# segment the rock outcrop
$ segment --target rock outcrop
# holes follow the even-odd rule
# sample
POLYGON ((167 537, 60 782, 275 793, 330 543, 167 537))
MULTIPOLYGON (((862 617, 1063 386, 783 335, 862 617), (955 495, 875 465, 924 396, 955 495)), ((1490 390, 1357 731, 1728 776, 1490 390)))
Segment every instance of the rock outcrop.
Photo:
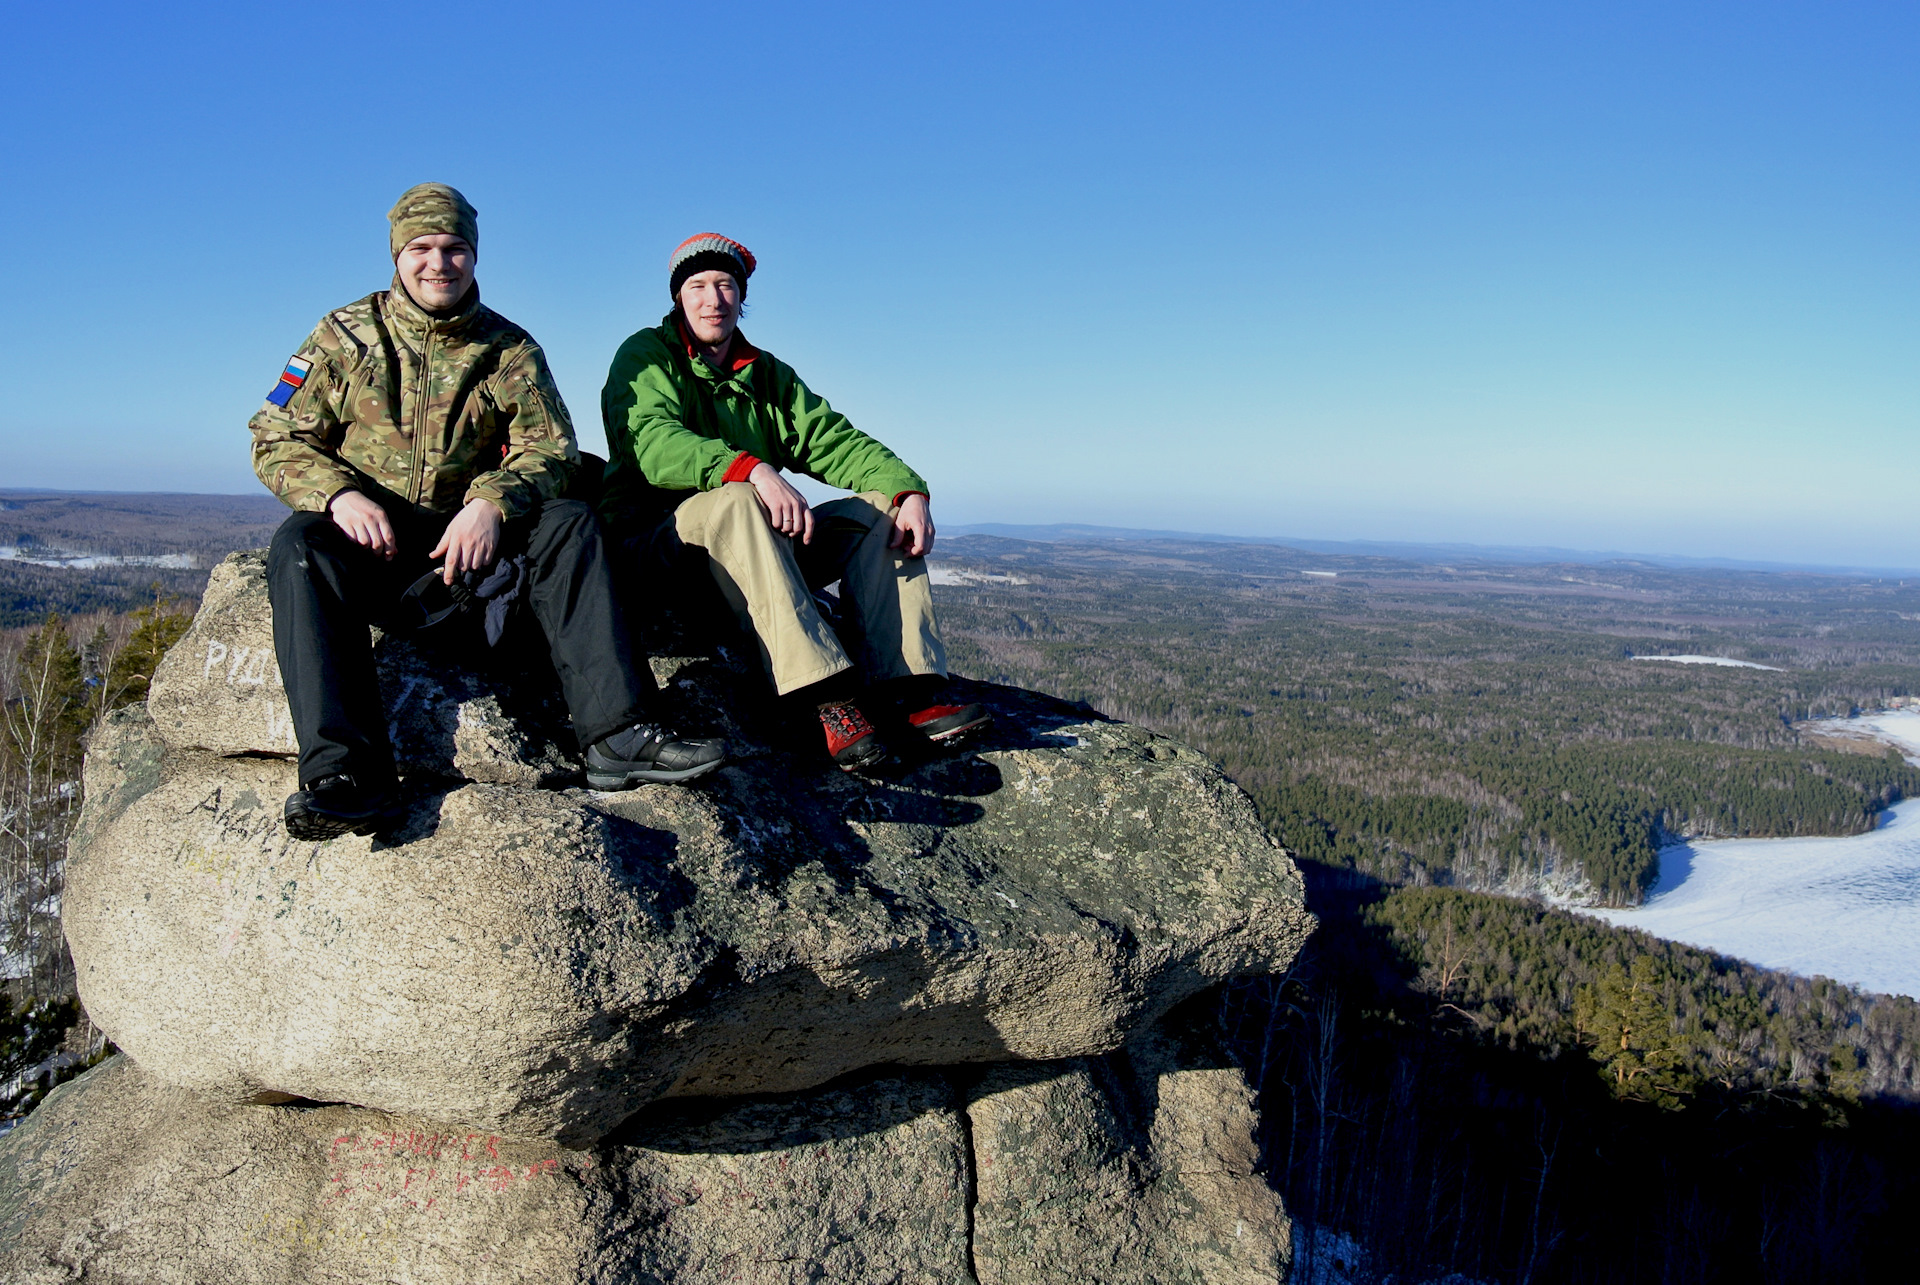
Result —
POLYGON ((1125 1055, 975 1071, 893 1070, 788 1099, 697 1099, 653 1106, 590 1151, 504 1137, 355 1107, 234 1106, 161 1085, 123 1057, 56 1091, 0 1149, 0 1278, 23 1285, 85 1280, 273 1285, 402 1281, 425 1285, 785 1282, 1167 1285, 1252 1285, 1284 1279, 1287 1222, 1252 1164, 1250 1102, 1237 1070, 1184 1064, 1173 1042, 1151 1038, 1125 1055))
POLYGON ((843 777, 763 717, 755 680, 717 650, 654 661, 680 725, 728 735, 734 760, 699 786, 601 794, 579 788, 577 756, 549 675, 474 670, 397 637, 379 640, 380 677, 407 783, 408 819, 388 837, 294 844, 278 818, 296 777, 274 665, 260 554, 237 554, 217 569, 194 627, 156 674, 148 706, 119 713, 89 748, 85 806, 71 850, 64 917, 88 1014, 129 1057, 61 1091, 0 1147, 0 1242, 19 1240, 7 1279, 53 1280, 70 1267, 122 1280, 1273 1281, 1285 1256, 1285 1217, 1255 1172, 1246 1084, 1165 1020, 1176 1007, 1226 978, 1283 969, 1311 929, 1297 873, 1235 787, 1193 750, 1082 708, 1011 688, 965 685, 996 714, 993 733, 968 753, 919 763, 880 783, 843 777))
MULTIPOLYGON (((485 674, 422 654, 403 638, 381 639, 380 681, 398 765, 402 772, 504 784, 538 785, 559 782, 578 774, 579 764, 569 750, 565 707, 551 683, 511 681, 511 674, 485 674)), ((290 757, 297 747, 276 661, 266 592, 264 551, 233 554, 212 570, 201 606, 183 640, 166 656, 152 683, 146 705, 161 741, 175 750, 225 756, 290 757)))

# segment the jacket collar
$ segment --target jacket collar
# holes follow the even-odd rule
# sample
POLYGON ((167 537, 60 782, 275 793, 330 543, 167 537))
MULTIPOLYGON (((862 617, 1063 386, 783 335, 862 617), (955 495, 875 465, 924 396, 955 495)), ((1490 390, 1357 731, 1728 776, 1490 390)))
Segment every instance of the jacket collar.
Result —
POLYGON ((478 283, 474 282, 458 304, 444 311, 431 312, 421 307, 413 300, 397 272, 388 293, 387 310, 401 328, 416 336, 432 334, 454 334, 464 329, 480 312, 480 293, 478 283))
POLYGON ((727 370, 715 371, 696 349, 677 307, 665 320, 670 323, 695 369, 716 378, 727 379, 739 374, 761 356, 760 351, 748 341, 744 333, 736 329, 728 353, 727 370))

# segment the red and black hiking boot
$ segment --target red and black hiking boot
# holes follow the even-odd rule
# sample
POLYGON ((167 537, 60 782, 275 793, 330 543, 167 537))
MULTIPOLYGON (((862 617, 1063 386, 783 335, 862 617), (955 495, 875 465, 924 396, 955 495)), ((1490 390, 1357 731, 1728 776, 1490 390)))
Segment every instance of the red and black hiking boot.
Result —
POLYGON ((867 771, 883 765, 891 756, 871 723, 854 701, 845 700, 819 704, 817 711, 826 739, 828 751, 837 766, 849 773, 867 771))
POLYGON ((979 703, 935 703, 907 715, 907 724, 931 742, 945 747, 992 723, 992 714, 979 703))

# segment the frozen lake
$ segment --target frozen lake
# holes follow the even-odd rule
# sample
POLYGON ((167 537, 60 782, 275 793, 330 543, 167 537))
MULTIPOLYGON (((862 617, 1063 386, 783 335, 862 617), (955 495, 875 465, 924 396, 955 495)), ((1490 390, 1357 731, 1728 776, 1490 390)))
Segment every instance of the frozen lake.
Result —
MULTIPOLYGON (((1584 911, 1613 923, 1802 975, 1820 974, 1874 991, 1920 996, 1920 798, 1890 808, 1876 831, 1853 837, 1698 841, 1662 851, 1659 878, 1646 904, 1637 909, 1584 911)), ((1871 730, 1901 746, 1910 757, 1920 756, 1920 712, 1900 711, 1835 722, 1850 731, 1871 730)))

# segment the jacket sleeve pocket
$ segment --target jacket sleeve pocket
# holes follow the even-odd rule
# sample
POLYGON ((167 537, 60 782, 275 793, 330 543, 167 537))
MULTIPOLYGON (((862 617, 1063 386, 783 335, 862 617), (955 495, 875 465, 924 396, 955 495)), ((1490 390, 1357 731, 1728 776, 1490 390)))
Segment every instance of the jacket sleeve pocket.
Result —
POLYGON ((469 486, 466 499, 485 498, 496 504, 508 518, 518 516, 540 501, 563 493, 579 460, 570 419, 546 369, 543 357, 536 345, 529 345, 491 384, 491 394, 504 434, 500 459, 481 458, 475 463, 484 470, 469 486))

